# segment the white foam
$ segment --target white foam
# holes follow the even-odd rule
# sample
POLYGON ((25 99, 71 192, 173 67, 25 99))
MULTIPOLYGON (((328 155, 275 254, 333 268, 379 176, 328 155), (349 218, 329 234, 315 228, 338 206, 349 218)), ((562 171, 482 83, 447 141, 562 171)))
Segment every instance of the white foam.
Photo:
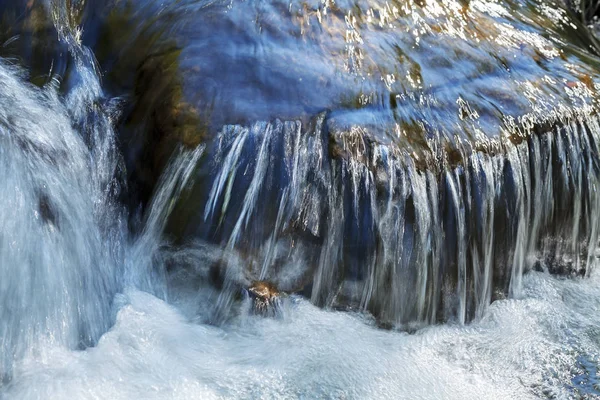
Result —
POLYGON ((242 314, 222 327, 191 323, 178 308, 143 292, 131 291, 119 296, 114 304, 120 304, 115 326, 102 337, 97 346, 84 351, 72 351, 61 348, 48 348, 44 353, 30 356, 17 365, 14 378, 6 393, 7 398, 38 399, 108 398, 112 399, 265 398, 312 398, 497 399, 534 398, 543 394, 566 398, 574 394, 570 379, 582 372, 577 361, 582 357, 597 366, 600 354, 600 323, 596 317, 600 300, 599 280, 594 277, 588 280, 561 280, 533 272, 524 278, 525 298, 517 300, 503 300, 494 302, 483 319, 468 326, 446 325, 430 327, 413 334, 377 329, 369 318, 357 314, 322 310, 299 298, 290 299, 284 317, 278 320, 242 314))

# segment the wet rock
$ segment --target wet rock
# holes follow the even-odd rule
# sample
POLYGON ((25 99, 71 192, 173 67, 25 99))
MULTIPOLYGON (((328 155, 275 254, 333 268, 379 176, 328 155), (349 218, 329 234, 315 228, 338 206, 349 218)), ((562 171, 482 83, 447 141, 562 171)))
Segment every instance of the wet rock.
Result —
POLYGON ((0 57, 9 59, 27 68, 30 81, 39 86, 48 83, 53 76, 64 76, 67 70, 69 59, 68 51, 65 43, 61 43, 58 38, 58 33, 42 1, 29 1, 2 2, 0 6, 0 57))
POLYGON ((533 270, 541 272, 548 272, 555 275, 570 277, 585 276, 588 268, 587 264, 589 260, 592 263, 596 262, 596 254, 588 255, 592 258, 588 259, 587 243, 577 242, 573 243, 560 237, 547 237, 542 242, 540 250, 536 260, 533 265, 533 270))
POLYGON ((273 315, 276 313, 282 294, 274 284, 268 281, 253 281, 251 285, 247 289, 249 294, 253 301, 253 311, 258 314, 263 315, 273 315))
POLYGON ((580 18, 583 23, 587 24, 591 23, 600 16, 600 1, 596 0, 563 0, 564 4, 578 17, 580 18))
MULTIPOLYGON (((137 9, 128 1, 114 7, 103 18, 95 44, 97 57, 103 70, 107 71, 106 84, 113 94, 123 96, 125 100, 125 109, 119 122, 120 140, 125 159, 131 191, 130 205, 134 208, 145 205, 151 196, 158 180, 172 154, 177 147, 194 148, 205 141, 207 132, 204 121, 208 111, 201 111, 188 101, 184 95, 182 69, 180 65, 181 47, 166 31, 166 25, 156 23, 156 16, 147 8, 137 9)), ((169 13, 165 12, 162 18, 170 20, 169 13)))
POLYGON ((44 222, 56 227, 58 222, 58 217, 57 219, 56 211, 52 205, 48 196, 43 193, 39 195, 38 205, 39 203, 39 214, 44 222))
MULTIPOLYGON (((156 11, 151 3, 139 2, 135 7, 128 1, 110 3, 80 0, 70 0, 46 2, 39 0, 19 0, 12 2, 0 2, 0 56, 26 67, 31 82, 41 87, 54 79, 59 85, 65 94, 79 78, 75 70, 74 54, 69 51, 67 41, 74 40, 89 48, 97 58, 99 71, 103 78, 103 89, 107 97, 118 98, 120 113, 115 113, 114 120, 126 167, 129 193, 125 199, 134 211, 147 203, 166 164, 177 147, 194 148, 204 141, 206 130, 202 119, 206 114, 187 101, 183 93, 182 70, 179 59, 181 52, 180 46, 165 30, 168 25, 156 24, 156 11)), ((161 16, 161 22, 170 19, 165 11, 161 16)))

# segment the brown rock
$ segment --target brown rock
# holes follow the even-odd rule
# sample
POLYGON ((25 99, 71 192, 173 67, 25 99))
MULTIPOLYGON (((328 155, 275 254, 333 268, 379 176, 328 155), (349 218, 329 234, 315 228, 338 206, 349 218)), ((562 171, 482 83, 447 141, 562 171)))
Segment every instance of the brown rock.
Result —
POLYGON ((273 311, 277 300, 282 295, 275 285, 267 281, 253 281, 248 290, 254 301, 253 306, 255 312, 261 314, 268 314, 273 311))

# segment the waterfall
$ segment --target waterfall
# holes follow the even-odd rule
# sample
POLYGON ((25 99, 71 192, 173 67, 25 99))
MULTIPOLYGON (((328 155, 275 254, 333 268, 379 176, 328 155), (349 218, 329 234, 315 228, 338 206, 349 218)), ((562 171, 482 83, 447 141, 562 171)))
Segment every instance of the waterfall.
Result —
POLYGON ((61 83, 69 89, 63 95, 55 78, 42 89, 27 83, 22 70, 0 58, 0 167, 2 171, 0 209, 2 228, 0 242, 0 375, 8 380, 15 362, 29 354, 44 354, 45 349, 58 345, 72 350, 94 345, 114 322, 113 297, 128 287, 137 287, 166 298, 163 265, 156 262, 162 232, 172 206, 188 179, 203 151, 202 147, 174 154, 146 215, 143 233, 132 237, 127 226, 127 212, 118 199, 126 189, 122 176, 123 168, 113 128, 119 102, 104 97, 92 52, 80 44, 64 12, 71 9, 60 3, 49 3, 48 7, 54 18, 60 39, 68 43, 73 65, 67 81, 61 83))
POLYGON ((39 351, 44 342, 59 343, 71 347, 85 346, 95 342, 110 325, 110 306, 113 294, 120 286, 115 258, 121 252, 118 214, 107 213, 107 209, 113 207, 108 193, 119 190, 116 182, 107 187, 97 180, 101 174, 112 174, 109 163, 95 164, 84 138, 73 127, 70 113, 52 84, 41 90, 24 84, 16 68, 0 62, 0 127, 2 146, 0 156, 3 173, 0 218, 2 222, 0 275, 0 301, 4 306, 0 309, 1 369, 6 374, 13 358, 26 351, 39 351))
POLYGON ((416 326, 452 319, 462 324, 476 316, 481 317, 493 298, 522 296, 522 275, 533 268, 577 275, 589 274, 596 261, 598 218, 598 143, 600 132, 596 116, 588 114, 568 113, 506 129, 500 138, 483 143, 458 142, 457 149, 448 148, 442 137, 429 140, 427 159, 421 159, 395 142, 381 142, 366 128, 357 124, 341 131, 326 112, 304 125, 299 121, 260 123, 249 126, 224 126, 213 150, 214 176, 204 209, 204 222, 213 228, 206 235, 257 259, 247 258, 248 275, 256 279, 272 279, 288 290, 307 290, 313 303, 331 307, 344 306, 371 311, 388 324, 416 326))

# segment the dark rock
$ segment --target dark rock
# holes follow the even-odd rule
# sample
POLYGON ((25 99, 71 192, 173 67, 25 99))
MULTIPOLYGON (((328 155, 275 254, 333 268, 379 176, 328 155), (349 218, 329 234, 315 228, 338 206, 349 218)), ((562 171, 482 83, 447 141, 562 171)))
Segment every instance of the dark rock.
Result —
MULTIPOLYGON (((135 8, 131 2, 124 2, 115 6, 103 16, 95 42, 96 54, 102 69, 106 71, 106 85, 114 95, 125 96, 126 106, 117 127, 120 132, 120 141, 126 164, 131 192, 130 204, 133 209, 148 202, 162 173, 175 149, 179 146, 194 148, 206 140, 207 129, 204 120, 207 116, 206 112, 200 111, 185 99, 183 87, 183 72, 180 64, 181 48, 177 41, 169 35, 166 25, 158 23, 149 6, 135 8)), ((169 13, 165 12, 163 19, 170 20, 169 13)))

